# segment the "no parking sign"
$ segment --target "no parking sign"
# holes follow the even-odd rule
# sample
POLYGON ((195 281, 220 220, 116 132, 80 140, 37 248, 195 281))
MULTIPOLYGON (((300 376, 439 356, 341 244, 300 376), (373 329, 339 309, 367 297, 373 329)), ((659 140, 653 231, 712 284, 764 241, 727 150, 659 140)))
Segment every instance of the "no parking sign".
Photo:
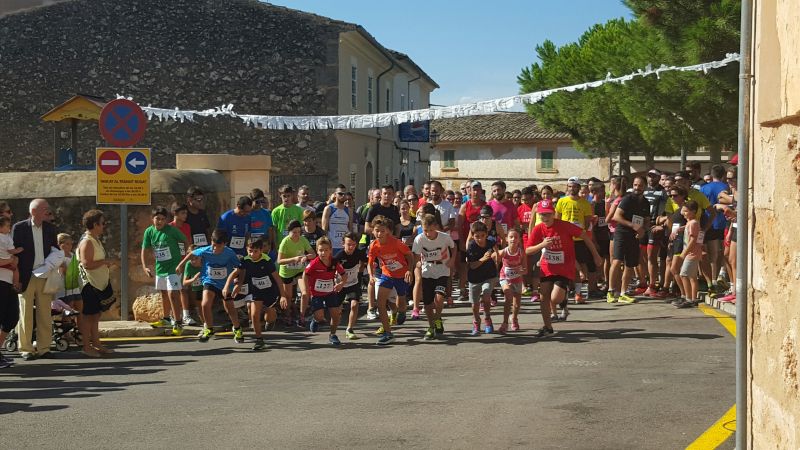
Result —
POLYGON ((125 99, 117 99, 110 102, 102 109, 99 120, 99 126, 102 137, 110 144, 115 147, 130 147, 137 144, 144 136, 147 124, 147 120, 143 111, 135 102, 125 99))

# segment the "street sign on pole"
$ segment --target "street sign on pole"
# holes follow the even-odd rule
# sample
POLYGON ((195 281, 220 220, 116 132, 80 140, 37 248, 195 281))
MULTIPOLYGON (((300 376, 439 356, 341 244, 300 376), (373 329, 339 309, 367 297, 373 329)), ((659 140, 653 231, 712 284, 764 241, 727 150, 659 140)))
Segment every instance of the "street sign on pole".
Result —
POLYGON ((150 178, 150 149, 146 148, 132 149, 106 148, 96 148, 97 193, 96 200, 97 204, 151 205, 150 178))
POLYGON ((102 110, 99 119, 99 127, 102 137, 111 145, 117 147, 130 147, 136 145, 144 136, 146 128, 147 122, 146 116, 142 110, 135 102, 125 99, 119 99, 110 101, 102 110))

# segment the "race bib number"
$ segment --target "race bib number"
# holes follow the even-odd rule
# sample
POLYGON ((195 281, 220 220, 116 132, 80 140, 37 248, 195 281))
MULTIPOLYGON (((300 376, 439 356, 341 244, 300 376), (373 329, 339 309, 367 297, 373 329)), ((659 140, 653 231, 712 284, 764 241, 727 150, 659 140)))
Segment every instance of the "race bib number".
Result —
POLYGON ((318 279, 315 283, 314 290, 321 293, 329 293, 333 292, 334 288, 334 280, 326 280, 318 279))
POLYGON ((266 277, 252 278, 251 282, 256 289, 262 290, 267 289, 272 287, 272 281, 270 276, 264 276, 266 277))
POLYGON ((200 287, 202 284, 200 277, 198 277, 192 282, 191 286, 196 287, 200 287))
POLYGON ((403 267, 401 263, 395 260, 386 260, 384 263, 386 267, 390 272, 394 272, 399 270, 403 267))
POLYGON ((738 226, 736 222, 733 222, 732 225, 733 228, 738 228, 738 226))
POLYGON ((597 226, 600 227, 604 227, 608 226, 605 217, 598 217, 597 226))
POLYGON ((505 267, 504 270, 505 277, 508 279, 515 279, 521 277, 521 271, 519 267, 505 267))
POLYGON ((703 244, 704 242, 705 233, 704 231, 700 231, 698 234, 697 241, 698 244, 703 244))
POLYGON ((345 287, 350 287, 357 284, 359 281, 358 275, 359 269, 359 264, 354 267, 349 269, 345 269, 345 274, 347 278, 346 282, 345 287))
POLYGON ((671 232, 672 234, 676 234, 676 236, 679 232, 680 227, 681 225, 677 223, 673 223, 672 225, 671 232))
POLYGON ((294 262, 296 263, 291 263, 286 265, 286 268, 292 270, 300 270, 305 268, 305 264, 302 262, 294 262))
POLYGON ((245 237, 237 236, 236 237, 232 237, 230 243, 230 248, 237 249, 245 248, 244 247, 245 241, 245 237))
POLYGON ((505 233, 507 234, 508 230, 508 224, 504 223, 502 223, 500 224, 505 233))
POLYGON ((346 233, 346 231, 344 230, 335 230, 333 234, 333 242, 334 244, 341 243, 343 240, 346 233))
POLYGON ((179 250, 181 256, 185 256, 185 245, 183 242, 179 242, 178 244, 179 250))
POLYGON ((208 274, 211 279, 217 280, 221 280, 226 278, 228 274, 226 267, 209 267, 208 274))
POLYGON ((155 261, 162 262, 171 260, 172 258, 171 252, 169 247, 162 247, 158 248, 154 248, 155 261))
POLYGON ((542 255, 542 259, 549 264, 564 264, 565 258, 563 251, 550 251, 545 249, 542 255))
POLYGON ((522 222, 528 224, 526 223, 530 223, 531 219, 531 215, 532 213, 528 211, 528 212, 523 213, 523 218, 522 222))
POLYGON ((199 246, 204 246, 208 245, 208 243, 207 238, 205 234, 194 234, 193 237, 193 241, 194 245, 199 246))
POLYGON ((249 294, 249 285, 247 284, 242 284, 239 291, 239 295, 241 296, 245 296, 249 294))
POLYGON ((643 226, 644 224, 644 219, 642 216, 634 215, 633 216, 631 222, 636 225, 643 226))
POLYGON ((443 254, 442 249, 435 249, 429 251, 423 250, 422 256, 425 262, 435 262, 443 260, 443 254))

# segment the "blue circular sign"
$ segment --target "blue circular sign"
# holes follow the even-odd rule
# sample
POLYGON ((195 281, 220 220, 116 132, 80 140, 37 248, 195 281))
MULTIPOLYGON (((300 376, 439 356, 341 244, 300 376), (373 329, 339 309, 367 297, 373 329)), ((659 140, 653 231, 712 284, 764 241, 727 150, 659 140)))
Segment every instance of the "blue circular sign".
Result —
POLYGON ((131 147, 140 141, 143 137, 146 129, 147 121, 144 113, 136 103, 126 99, 117 99, 110 102, 103 107, 99 119, 99 126, 102 137, 111 145, 119 147, 131 147))
POLYGON ((129 172, 134 175, 138 175, 142 173, 146 170, 148 163, 147 159, 143 153, 138 151, 133 151, 128 154, 125 161, 125 166, 128 171, 129 172))

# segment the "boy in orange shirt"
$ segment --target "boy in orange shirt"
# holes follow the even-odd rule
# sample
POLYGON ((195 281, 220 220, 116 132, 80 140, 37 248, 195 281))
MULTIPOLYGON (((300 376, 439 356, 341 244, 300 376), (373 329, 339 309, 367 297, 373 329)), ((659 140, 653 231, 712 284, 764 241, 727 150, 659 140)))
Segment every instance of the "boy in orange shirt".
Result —
POLYGON ((379 345, 387 345, 394 340, 387 311, 387 302, 392 290, 396 291, 398 305, 406 305, 406 297, 412 277, 411 267, 415 267, 414 257, 410 249, 398 239, 392 236, 393 223, 384 217, 379 215, 372 220, 371 225, 375 240, 371 243, 368 254, 368 271, 370 278, 370 283, 378 287, 377 298, 380 320, 382 324, 383 332, 377 343, 379 345), (374 264, 377 259, 380 263, 380 274, 375 273, 374 264))

